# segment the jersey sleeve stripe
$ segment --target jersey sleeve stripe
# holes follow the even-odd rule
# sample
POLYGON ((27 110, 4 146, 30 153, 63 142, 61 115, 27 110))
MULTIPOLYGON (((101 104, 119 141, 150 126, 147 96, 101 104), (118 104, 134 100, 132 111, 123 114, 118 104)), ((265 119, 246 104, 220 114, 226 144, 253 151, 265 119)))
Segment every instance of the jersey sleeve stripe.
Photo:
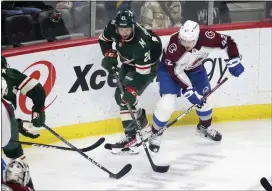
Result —
POLYGON ((151 72, 151 64, 145 65, 136 65, 138 64, 135 65, 136 71, 137 73, 142 74, 144 75, 152 73, 151 72))
POLYGON ((107 42, 112 42, 112 40, 106 38, 102 32, 99 36, 99 39, 107 42))
POLYGON ((136 63, 135 67, 138 69, 147 69, 151 68, 151 64, 143 65, 137 65, 136 63))
POLYGON ((18 87, 22 94, 25 95, 39 83, 40 82, 35 79, 28 77, 18 86, 20 87, 18 87))
MULTIPOLYGON (((130 113, 128 110, 123 110, 125 111, 120 111, 120 117, 122 121, 131 120, 132 120, 130 113)), ((135 116, 136 114, 136 110, 132 110, 132 111, 134 114, 135 116)))
POLYGON ((136 68, 136 72, 143 75, 146 75, 151 73, 151 68, 145 69, 140 69, 136 68))

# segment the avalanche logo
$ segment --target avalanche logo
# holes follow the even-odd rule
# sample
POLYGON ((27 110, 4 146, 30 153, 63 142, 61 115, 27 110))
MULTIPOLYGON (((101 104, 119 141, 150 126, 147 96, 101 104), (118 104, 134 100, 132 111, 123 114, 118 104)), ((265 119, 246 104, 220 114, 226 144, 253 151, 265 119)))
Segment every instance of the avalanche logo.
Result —
POLYGON ((205 35, 208 39, 213 39, 215 37, 215 33, 212 31, 207 31, 206 30, 205 35))
MULTIPOLYGON (((43 86, 45 90, 46 97, 49 95, 53 88, 55 84, 56 78, 56 71, 54 65, 48 61, 46 61, 42 60, 44 61, 39 61, 32 64, 26 68, 23 72, 24 73, 28 71, 32 71, 32 73, 30 74, 25 74, 28 75, 28 76, 37 80, 41 83, 42 83, 41 79, 46 79, 44 84, 43 86), (42 72, 39 70, 35 70, 36 66, 40 66, 41 68, 45 67, 47 70, 47 72, 42 72), (45 73, 47 73, 47 76, 44 76, 45 73), (34 72, 33 70, 34 67, 34 72)), ((27 108, 26 103, 27 97, 21 93, 19 95, 19 105, 22 111, 26 114, 30 114, 33 112, 27 108)), ((58 96, 57 94, 54 99, 46 106, 45 105, 44 110, 50 106, 56 99, 58 96)))
POLYGON ((177 45, 174 43, 173 43, 169 45, 168 50, 170 53, 175 53, 173 52, 177 51, 177 45))

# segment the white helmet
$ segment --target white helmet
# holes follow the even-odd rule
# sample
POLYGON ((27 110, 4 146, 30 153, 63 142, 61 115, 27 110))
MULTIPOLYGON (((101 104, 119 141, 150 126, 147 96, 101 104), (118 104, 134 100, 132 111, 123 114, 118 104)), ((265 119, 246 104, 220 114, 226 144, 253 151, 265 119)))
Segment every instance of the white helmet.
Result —
POLYGON ((186 49, 187 50, 191 50, 196 44, 199 37, 200 29, 199 24, 196 22, 189 20, 187 20, 181 28, 180 28, 178 37, 181 43, 186 49))
POLYGON ((18 183, 18 184, 26 186, 29 182, 30 181, 30 177, 29 166, 25 163, 19 159, 17 160, 18 159, 14 160, 7 165, 3 175, 3 178, 4 182, 9 182, 18 183))

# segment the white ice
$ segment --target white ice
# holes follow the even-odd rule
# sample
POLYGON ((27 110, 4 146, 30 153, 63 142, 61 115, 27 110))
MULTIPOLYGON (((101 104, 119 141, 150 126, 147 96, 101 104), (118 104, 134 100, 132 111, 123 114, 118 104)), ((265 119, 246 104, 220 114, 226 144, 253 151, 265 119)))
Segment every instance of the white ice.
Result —
MULTIPOLYGON (((178 128, 170 128, 165 132, 162 143, 160 153, 153 157, 155 164, 160 165, 165 164, 169 164, 170 168, 168 172, 163 174, 157 173, 152 170, 145 153, 142 147, 140 147, 141 152, 139 155, 129 156, 112 155, 109 151, 104 149, 104 144, 92 151, 87 152, 88 155, 107 168, 112 172, 116 173, 124 166, 128 163, 132 163, 132 170, 122 178, 118 180, 109 178, 107 174, 77 153, 68 151, 55 150, 44 148, 36 148, 24 149, 30 165, 31 173, 36 190, 89 190, 93 189, 98 190, 141 190, 170 189, 193 190, 264 190, 260 184, 260 178, 265 177, 271 182, 271 119, 266 120, 260 120, 220 123, 214 124, 213 127, 217 129, 224 135, 221 143, 214 143, 208 140, 195 135, 195 126, 185 126, 178 128)), ((72 140, 71 143, 78 147, 82 147, 89 146, 101 137, 92 137, 79 140, 72 140)), ((111 142, 118 139, 120 134, 115 135, 105 136, 107 142, 111 142)), ((55 145, 64 146, 63 142, 55 145)))

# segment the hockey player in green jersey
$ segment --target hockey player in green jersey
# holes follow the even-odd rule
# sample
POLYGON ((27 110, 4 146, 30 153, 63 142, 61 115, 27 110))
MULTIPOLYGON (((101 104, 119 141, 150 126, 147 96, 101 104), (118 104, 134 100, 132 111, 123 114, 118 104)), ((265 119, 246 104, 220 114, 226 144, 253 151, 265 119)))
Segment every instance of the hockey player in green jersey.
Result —
MULTIPOLYGON (((7 62, 5 57, 1 55, 1 71, 2 83, 1 90, 2 98, 2 103, 6 103, 7 106, 10 105, 14 108, 8 110, 10 111, 14 111, 17 106, 16 99, 17 101, 16 95, 18 90, 24 95, 32 99, 33 104, 32 111, 32 117, 31 122, 19 119, 15 120, 11 120, 11 140, 19 140, 19 132, 23 135, 30 138, 36 138, 40 136, 33 126, 38 127, 42 127, 45 121, 45 113, 43 110, 44 105, 46 96, 43 86, 35 79, 29 77, 15 69, 7 67, 7 62)), ((5 155, 10 159, 16 159, 21 158, 21 159, 25 158, 21 144, 14 142, 10 141, 3 149, 5 155)), ((10 119, 15 119, 14 112, 10 112, 10 119)))
POLYGON ((124 88, 125 92, 123 96, 121 95, 120 90, 116 87, 115 95, 115 99, 120 108, 120 116, 124 129, 125 137, 116 143, 111 145, 112 154, 121 154, 126 153, 131 154, 135 154, 139 153, 138 149, 134 146, 137 142, 135 127, 129 111, 125 104, 129 103, 132 107, 135 116, 142 128, 141 130, 144 137, 148 137, 150 132, 150 127, 146 117, 146 112, 139 103, 137 99, 154 79, 156 76, 157 64, 159 61, 162 51, 162 46, 160 38, 150 30, 148 30, 138 24, 134 19, 134 15, 129 9, 119 10, 117 17, 109 22, 102 33, 99 38, 99 43, 104 57, 102 61, 102 67, 106 69, 111 74, 112 69, 117 67, 118 63, 117 59, 118 55, 122 64, 119 73, 120 79, 124 88), (114 51, 113 47, 113 42, 117 43, 114 51))

